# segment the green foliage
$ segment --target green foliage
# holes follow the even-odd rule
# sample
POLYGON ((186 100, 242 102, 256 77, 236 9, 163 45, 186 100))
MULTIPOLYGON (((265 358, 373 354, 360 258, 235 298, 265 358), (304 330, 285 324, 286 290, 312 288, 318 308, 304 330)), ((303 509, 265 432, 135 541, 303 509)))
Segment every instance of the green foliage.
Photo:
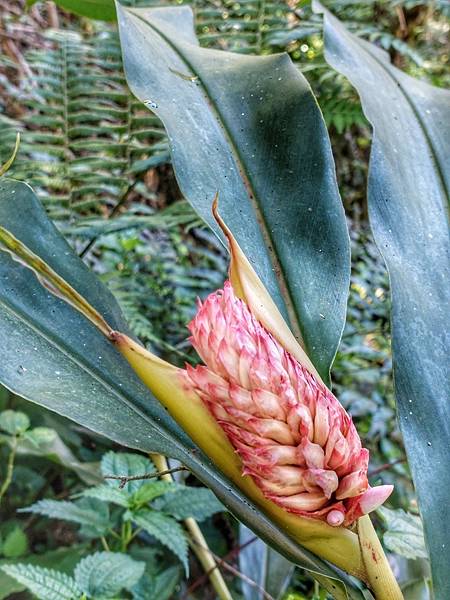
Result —
MULTIPOLYGON (((136 183, 131 171, 139 161, 152 159, 154 166, 167 161, 167 144, 159 121, 140 103, 133 99, 125 83, 121 68, 120 50, 116 33, 104 32, 83 37, 78 32, 48 32, 50 49, 30 51, 27 57, 33 72, 33 82, 29 81, 25 93, 18 88, 16 98, 26 112, 18 124, 0 116, 0 155, 11 151, 17 128, 22 131, 22 141, 10 175, 28 182, 36 188, 50 215, 58 222, 72 225, 75 217, 84 219, 107 211, 118 210, 136 183)), ((144 195, 151 200, 152 194, 142 188, 144 195)))
POLYGON ((144 508, 137 511, 129 511, 125 513, 124 518, 133 522, 140 528, 155 538, 175 554, 183 564, 186 574, 188 574, 188 563, 187 559, 188 551, 187 539, 180 524, 172 517, 161 512, 144 508))
POLYGON ((41 500, 29 507, 20 510, 19 512, 29 512, 46 516, 51 518, 67 520, 78 524, 88 526, 91 530, 95 530, 96 535, 100 536, 105 534, 109 525, 109 514, 106 507, 101 502, 92 501, 88 502, 81 500, 77 503, 68 501, 46 500, 41 500))
POLYGON ((214 514, 223 511, 223 507, 215 498, 211 491, 204 488, 190 488, 178 483, 154 480, 146 481, 145 476, 156 475, 156 470, 152 462, 144 456, 138 454, 107 452, 101 460, 102 475, 108 479, 106 484, 83 490, 82 499, 74 502, 51 500, 41 500, 29 507, 19 511, 43 515, 51 518, 70 521, 83 526, 81 532, 89 537, 109 537, 117 523, 122 523, 121 540, 121 548, 125 549, 140 530, 147 532, 176 555, 188 572, 188 550, 187 539, 182 527, 178 522, 192 516, 204 520, 214 514), (130 478, 137 478, 122 485, 120 480, 107 478, 111 476, 130 478), (127 510, 120 512, 109 510, 109 503, 127 510))
POLYGON ((171 598, 179 579, 179 569, 176 567, 170 567, 159 574, 150 575, 146 573, 132 589, 133 600, 168 600, 171 598))
POLYGON ((88 598, 93 597, 102 597, 109 598, 115 596, 123 589, 129 589, 133 587, 143 575, 145 568, 145 563, 136 561, 124 554, 107 552, 98 552, 83 559, 76 567, 74 573, 74 578, 77 586, 88 598))
POLYGON ((13 436, 16 436, 24 433, 28 429, 30 424, 29 419, 27 415, 21 412, 17 412, 12 410, 7 410, 0 413, 0 429, 8 433, 13 436))
POLYGON ((40 600, 70 600, 79 599, 81 594, 73 578, 61 572, 51 569, 46 569, 29 565, 17 564, 4 566, 0 568, 8 575, 24 585, 40 600))
POLYGON ((4 539, 0 539, 0 555, 2 555, 8 559, 20 557, 26 553, 28 549, 28 539, 22 528, 15 524, 4 537, 4 539))
POLYGON ((448 233, 448 202, 450 182, 448 175, 448 154, 450 93, 409 76, 393 66, 386 53, 350 34, 336 18, 324 12, 326 56, 331 65, 349 78, 361 95, 364 111, 374 128, 368 187, 368 197, 372 231, 388 269, 392 294, 393 357, 395 368, 395 391, 400 424, 418 497, 431 559, 434 588, 437 596, 449 596, 450 584, 447 571, 450 554, 448 543, 450 532, 445 505, 447 501, 446 489, 450 486, 450 472, 441 459, 447 454, 450 443, 450 429, 441 427, 448 417, 448 401, 447 386, 450 372, 447 358, 448 338, 441 333, 450 329, 448 313, 443 307, 450 294, 449 280, 441 274, 447 273, 450 248, 448 233))
MULTIPOLYGON (((131 98, 124 83, 117 37, 108 28, 59 16, 65 31, 44 33, 44 47, 27 51, 25 59, 31 70, 30 78, 5 53, 0 60, 4 69, 0 81, 0 164, 10 156, 16 130, 23 131, 23 143, 11 174, 34 183, 47 208, 80 253, 91 240, 95 245, 85 258, 113 291, 135 335, 177 364, 193 359, 185 340, 185 324, 192 314, 195 297, 220 286, 226 272, 226 257, 215 239, 198 226, 199 222, 186 203, 179 201, 170 170, 165 166, 169 158, 167 140, 158 119, 131 98), (157 187, 140 180, 147 169, 161 181, 157 187)), ((247 53, 270 53, 285 49, 311 82, 332 135, 341 192, 350 215, 366 219, 364 181, 367 170, 367 149, 370 135, 355 92, 344 78, 324 64, 321 19, 311 14, 307 1, 292 8, 281 2, 235 1, 209 3, 195 2, 195 22, 201 45, 247 53)), ((355 418, 371 453, 372 468, 405 458, 394 413, 388 317, 389 291, 386 269, 365 230, 351 241, 354 264, 347 325, 334 369, 335 391, 355 418)), ((56 430, 33 428, 18 436, 13 478, 1 507, 7 520, 14 507, 34 502, 44 488, 55 494, 61 484, 68 493, 83 493, 85 504, 77 499, 76 506, 106 514, 129 506, 120 489, 107 483, 99 486, 96 461, 105 447, 98 437, 91 436, 92 443, 73 443, 74 432, 58 421, 56 430), (97 486, 80 490, 76 472, 87 484, 97 486)), ((419 1, 349 2, 345 0, 329 0, 326 5, 347 22, 350 30, 387 48, 396 65, 420 78, 443 86, 448 80, 445 44, 445 0, 426 5, 419 1), (407 32, 399 27, 402 12, 407 22, 407 32)), ((164 570, 159 566, 148 570, 132 591, 136 600, 169 598, 180 577, 178 565, 164 570)), ((408 468, 400 462, 375 475, 386 483, 395 482, 394 505, 409 508, 413 493, 408 468)), ((6 13, 4 23, 6 34, 22 48, 32 46, 37 22, 21 16, 17 35, 6 13), (20 40, 20 26, 25 30, 26 44, 20 40)), ((0 470, 3 478, 14 437, 2 432, 0 470)), ((296 598, 312 598, 304 576, 295 578, 296 598)), ((44 566, 63 565, 63 557, 46 552, 26 557, 51 560, 44 566)), ((0 599, 11 586, 15 583, 0 572, 0 599)), ((151 503, 156 507, 178 496, 176 489, 151 503)), ((41 518, 26 531, 41 540, 41 518)), ((85 525, 79 530, 96 545, 96 532, 85 525)), ((12 520, 7 533, 2 529, 2 540, 19 526, 12 520)), ((48 536, 47 544, 67 543, 48 536)), ((0 407, 17 405, 5 404, 0 389, 0 407)))
MULTIPOLYGON (((114 21, 116 17, 113 0, 57 0, 56 4, 65 10, 69 11, 81 16, 104 21, 114 21)), ((40 0, 27 0, 27 5, 31 6, 40 0)))
POLYGON ((129 589, 135 586, 144 573, 145 563, 136 561, 124 554, 107 552, 98 552, 83 559, 76 565, 73 577, 59 571, 25 564, 6 565, 0 568, 10 576, 26 586, 40 600, 80 600, 84 599, 105 600, 114 597, 124 589, 129 589))
POLYGON ((428 559, 428 555, 426 550, 422 524, 421 520, 419 516, 408 513, 401 509, 394 510, 383 507, 378 510, 384 521, 386 531, 383 536, 383 540, 386 547, 392 552, 410 559, 421 558, 428 559))
POLYGON ((212 494, 205 488, 196 488, 192 487, 188 488, 181 486, 174 490, 171 494, 155 504, 159 510, 168 513, 181 520, 192 517, 200 523, 214 514, 223 510, 222 506, 213 494, 212 494))

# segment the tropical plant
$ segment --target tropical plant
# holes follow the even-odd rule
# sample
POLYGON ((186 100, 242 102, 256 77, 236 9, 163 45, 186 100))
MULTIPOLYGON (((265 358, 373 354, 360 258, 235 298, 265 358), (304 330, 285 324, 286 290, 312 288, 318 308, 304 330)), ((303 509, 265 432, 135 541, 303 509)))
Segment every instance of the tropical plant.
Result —
MULTIPOLYGON (((318 380, 326 380, 342 332, 349 275, 349 243, 335 183, 331 155, 321 119, 307 86, 284 57, 253 58, 215 52, 199 49, 187 24, 188 13, 183 9, 147 11, 118 10, 128 81, 138 97, 148 98, 150 84, 152 108, 162 117, 169 134, 173 161, 183 193, 217 231, 209 215, 211 198, 218 187, 226 222, 269 290, 270 297, 239 251, 229 230, 224 228, 233 249, 232 284, 256 316, 318 380), (277 316, 279 310, 285 315, 304 351, 277 316), (142 56, 152 53, 144 79, 141 72, 142 56), (172 97, 184 99, 177 113, 173 110, 172 97), (183 34, 175 37, 174 22, 183 34), (299 282, 297 264, 303 265, 299 282), (298 193, 297 205, 291 200, 298 193)), ((364 589, 309 551, 329 560, 365 581, 378 598, 400 597, 384 560, 371 561, 381 550, 366 518, 360 520, 358 535, 350 530, 296 517, 296 521, 259 496, 258 491, 239 477, 240 467, 231 457, 229 446, 199 401, 190 405, 190 414, 185 413, 186 392, 176 386, 176 370, 145 351, 126 335, 126 329, 110 296, 99 286, 50 225, 29 188, 4 179, 0 192, 16 196, 16 205, 36 218, 33 229, 1 205, 2 245, 12 257, 2 256, 2 268, 9 283, 3 294, 2 328, 5 363, 1 377, 9 387, 129 446, 173 455, 194 471, 244 521, 290 559, 315 571, 337 598, 342 596, 344 588, 323 579, 324 575, 345 582, 349 593, 360 598, 364 589), (110 344, 71 308, 42 290, 32 273, 14 264, 13 260, 28 264, 47 288, 85 314, 119 349, 191 438, 213 459, 214 468, 198 449, 192 454, 192 442, 146 393, 110 344), (72 401, 75 386, 94 392, 95 400, 86 413, 72 401), (55 354, 63 368, 53 373, 55 354), (40 377, 33 381, 38 360, 40 377), (260 510, 248 510, 249 501, 260 510), (29 347, 39 348, 30 356, 29 347), (124 417, 130 426, 123 430, 124 417)), ((413 92, 403 93, 408 99, 409 117, 419 121, 418 146, 430 145, 435 161, 417 166, 421 182, 431 175, 435 180, 430 238, 445 246, 442 236, 444 186, 440 169, 443 132, 436 127, 432 117, 440 117, 442 93, 421 84, 420 95, 428 95, 430 109, 422 107, 413 92), (432 116, 423 120, 423 110, 432 116)), ((393 160, 383 162, 387 144, 374 154, 383 177, 369 181, 378 204, 390 193, 397 226, 408 217, 396 176, 388 170, 393 160)), ((431 391, 443 375, 442 342, 436 331, 430 351, 436 351, 433 380, 423 378, 421 384, 431 391)), ((415 242, 404 227, 388 239, 406 249, 403 258, 414 274, 416 259, 404 241, 415 242)), ((446 591, 441 555, 433 554, 435 596, 446 591)), ((329 17, 337 48, 359 43, 329 17)), ((431 332, 441 317, 439 306, 430 317, 423 303, 414 307, 419 319, 432 318, 431 332)), ((399 335, 399 370, 410 367, 402 341, 415 332, 399 335)), ((442 422, 444 403, 433 392, 435 419, 426 426, 442 422)), ((427 513, 442 507, 418 488, 427 513)), ((427 284, 442 302, 442 282, 432 278, 427 284)), ((414 374, 406 370, 399 383, 410 390, 414 374)), ((358 66, 357 85, 363 85, 365 51, 358 66)), ((406 423, 406 437, 414 468, 415 454, 406 423)), ((401 79, 394 69, 381 62, 390 79, 401 79)), ((386 229, 384 208, 375 213, 381 228, 386 229)), ((446 448, 445 436, 433 429, 433 436, 446 448)), ((418 404, 428 397, 424 388, 415 398, 418 404)), ((443 527, 435 541, 441 543, 446 533, 443 527)), ((427 361, 418 355, 415 365, 427 361)), ((380 66, 380 55, 375 51, 376 64, 380 66)), ((386 128, 387 141, 394 127, 386 128)), ((389 255, 392 280, 393 255, 389 255)), ((394 318, 397 299, 394 285, 394 318)), ((375 119, 369 106, 367 116, 375 119)))

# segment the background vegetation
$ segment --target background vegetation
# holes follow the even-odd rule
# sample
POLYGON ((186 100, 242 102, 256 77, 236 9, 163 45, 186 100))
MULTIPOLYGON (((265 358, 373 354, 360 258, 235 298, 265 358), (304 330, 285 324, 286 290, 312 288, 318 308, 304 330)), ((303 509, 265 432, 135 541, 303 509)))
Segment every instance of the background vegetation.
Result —
MULTIPOLYGON (((161 124, 147 107, 133 98, 125 82, 115 26, 70 15, 49 2, 35 5, 28 12, 20 1, 3 4, 0 25, 0 163, 9 157, 17 130, 23 137, 11 175, 32 185, 57 224, 83 258, 111 288, 135 334, 154 351, 178 364, 197 361, 186 340, 186 323, 193 313, 196 299, 219 287, 226 275, 227 254, 180 195, 171 168, 167 140, 161 124)), ((170 598, 214 598, 214 594, 189 548, 182 521, 192 515, 198 520, 214 554, 223 557, 222 568, 235 598, 264 598, 240 557, 255 542, 252 536, 243 549, 237 523, 191 475, 181 471, 173 485, 154 479, 121 485, 101 476, 152 473, 155 469, 148 457, 122 449, 43 409, 0 390, 0 565, 10 565, 0 572, 0 598, 29 598, 26 586, 39 596, 57 582, 60 596, 115 597, 148 600, 170 598), (101 579, 106 567, 121 576, 101 579), (60 574, 44 572, 40 568, 56 569, 60 574)), ((198 37, 203 46, 257 54, 287 51, 314 88, 332 139, 339 184, 351 231, 353 267, 346 328, 333 371, 335 392, 353 416, 371 454, 371 483, 396 483, 388 508, 378 511, 377 523, 398 573, 414 582, 428 576, 426 557, 414 493, 396 420, 392 386, 389 329, 389 287, 385 269, 368 230, 365 194, 370 130, 353 87, 324 63, 321 18, 312 14, 308 2, 289 3, 258 0, 193 2, 198 37)), ((444 2, 331 0, 325 3, 351 30, 388 50, 396 66, 439 87, 448 85, 448 4, 444 2)), ((326 598, 326 594, 304 572, 296 571, 289 579, 284 599, 326 598)))

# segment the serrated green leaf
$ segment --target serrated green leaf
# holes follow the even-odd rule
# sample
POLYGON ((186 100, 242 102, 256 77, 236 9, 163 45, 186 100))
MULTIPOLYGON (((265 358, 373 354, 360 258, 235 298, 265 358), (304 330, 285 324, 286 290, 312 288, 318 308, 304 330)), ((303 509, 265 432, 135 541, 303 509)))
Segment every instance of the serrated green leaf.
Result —
POLYGON ((89 597, 111 597, 117 594, 124 589, 128 590, 135 585, 142 576, 145 569, 145 563, 134 560, 129 556, 125 554, 109 552, 98 552, 81 560, 75 569, 74 576, 77 586, 89 597))
POLYGON ((18 512, 29 512, 46 516, 51 518, 69 521, 95 528, 101 536, 107 530, 109 523, 109 519, 107 519, 104 511, 98 510, 100 502, 96 505, 87 506, 80 501, 76 503, 67 501, 45 500, 41 500, 28 507, 18 512))
POLYGON ((17 564, 13 565, 5 565, 0 568, 8 575, 24 585, 41 600, 73 600, 79 597, 81 593, 76 584, 74 579, 65 574, 55 570, 24 564, 17 564))
POLYGON ((30 424, 28 416, 22 412, 19 412, 11 410, 5 410, 0 413, 0 429, 7 432, 11 435, 18 435, 23 433, 29 428, 30 424))
MULTIPOLYGON (((85 553, 86 550, 84 546, 77 545, 70 548, 61 547, 57 550, 47 552, 43 554, 32 554, 20 560, 20 564, 24 566, 29 565, 35 565, 41 567, 50 568, 57 564, 58 570, 68 574, 72 573, 76 565, 85 553)), ((0 600, 8 599, 11 594, 24 591, 25 585, 12 578, 0 569, 0 600)), ((1 559, 0 566, 12 564, 16 564, 16 561, 1 559)))
POLYGON ((202 521, 216 513, 225 511, 225 507, 220 503, 212 492, 205 488, 198 488, 181 486, 170 495, 158 502, 158 510, 162 510, 180 520, 192 517, 198 521, 202 521))
POLYGON ((127 517, 131 520, 138 526, 154 537, 175 554, 179 558, 185 569, 186 575, 188 574, 188 546, 186 537, 183 529, 179 523, 173 518, 160 512, 147 509, 141 509, 137 511, 128 513, 127 517))

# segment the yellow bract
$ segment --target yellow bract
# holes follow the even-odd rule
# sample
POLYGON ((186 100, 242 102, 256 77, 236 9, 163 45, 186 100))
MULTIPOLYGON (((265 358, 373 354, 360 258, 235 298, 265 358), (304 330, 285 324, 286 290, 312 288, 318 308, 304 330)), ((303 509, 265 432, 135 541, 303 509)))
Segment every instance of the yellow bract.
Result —
POLYGON ((227 225, 223 221, 218 211, 218 196, 216 195, 213 204, 213 213, 216 220, 227 239, 229 246, 231 261, 230 260, 229 278, 236 295, 246 303, 255 317, 293 357, 311 372, 319 382, 323 382, 314 366, 302 347, 293 334, 270 295, 238 244, 227 225))

